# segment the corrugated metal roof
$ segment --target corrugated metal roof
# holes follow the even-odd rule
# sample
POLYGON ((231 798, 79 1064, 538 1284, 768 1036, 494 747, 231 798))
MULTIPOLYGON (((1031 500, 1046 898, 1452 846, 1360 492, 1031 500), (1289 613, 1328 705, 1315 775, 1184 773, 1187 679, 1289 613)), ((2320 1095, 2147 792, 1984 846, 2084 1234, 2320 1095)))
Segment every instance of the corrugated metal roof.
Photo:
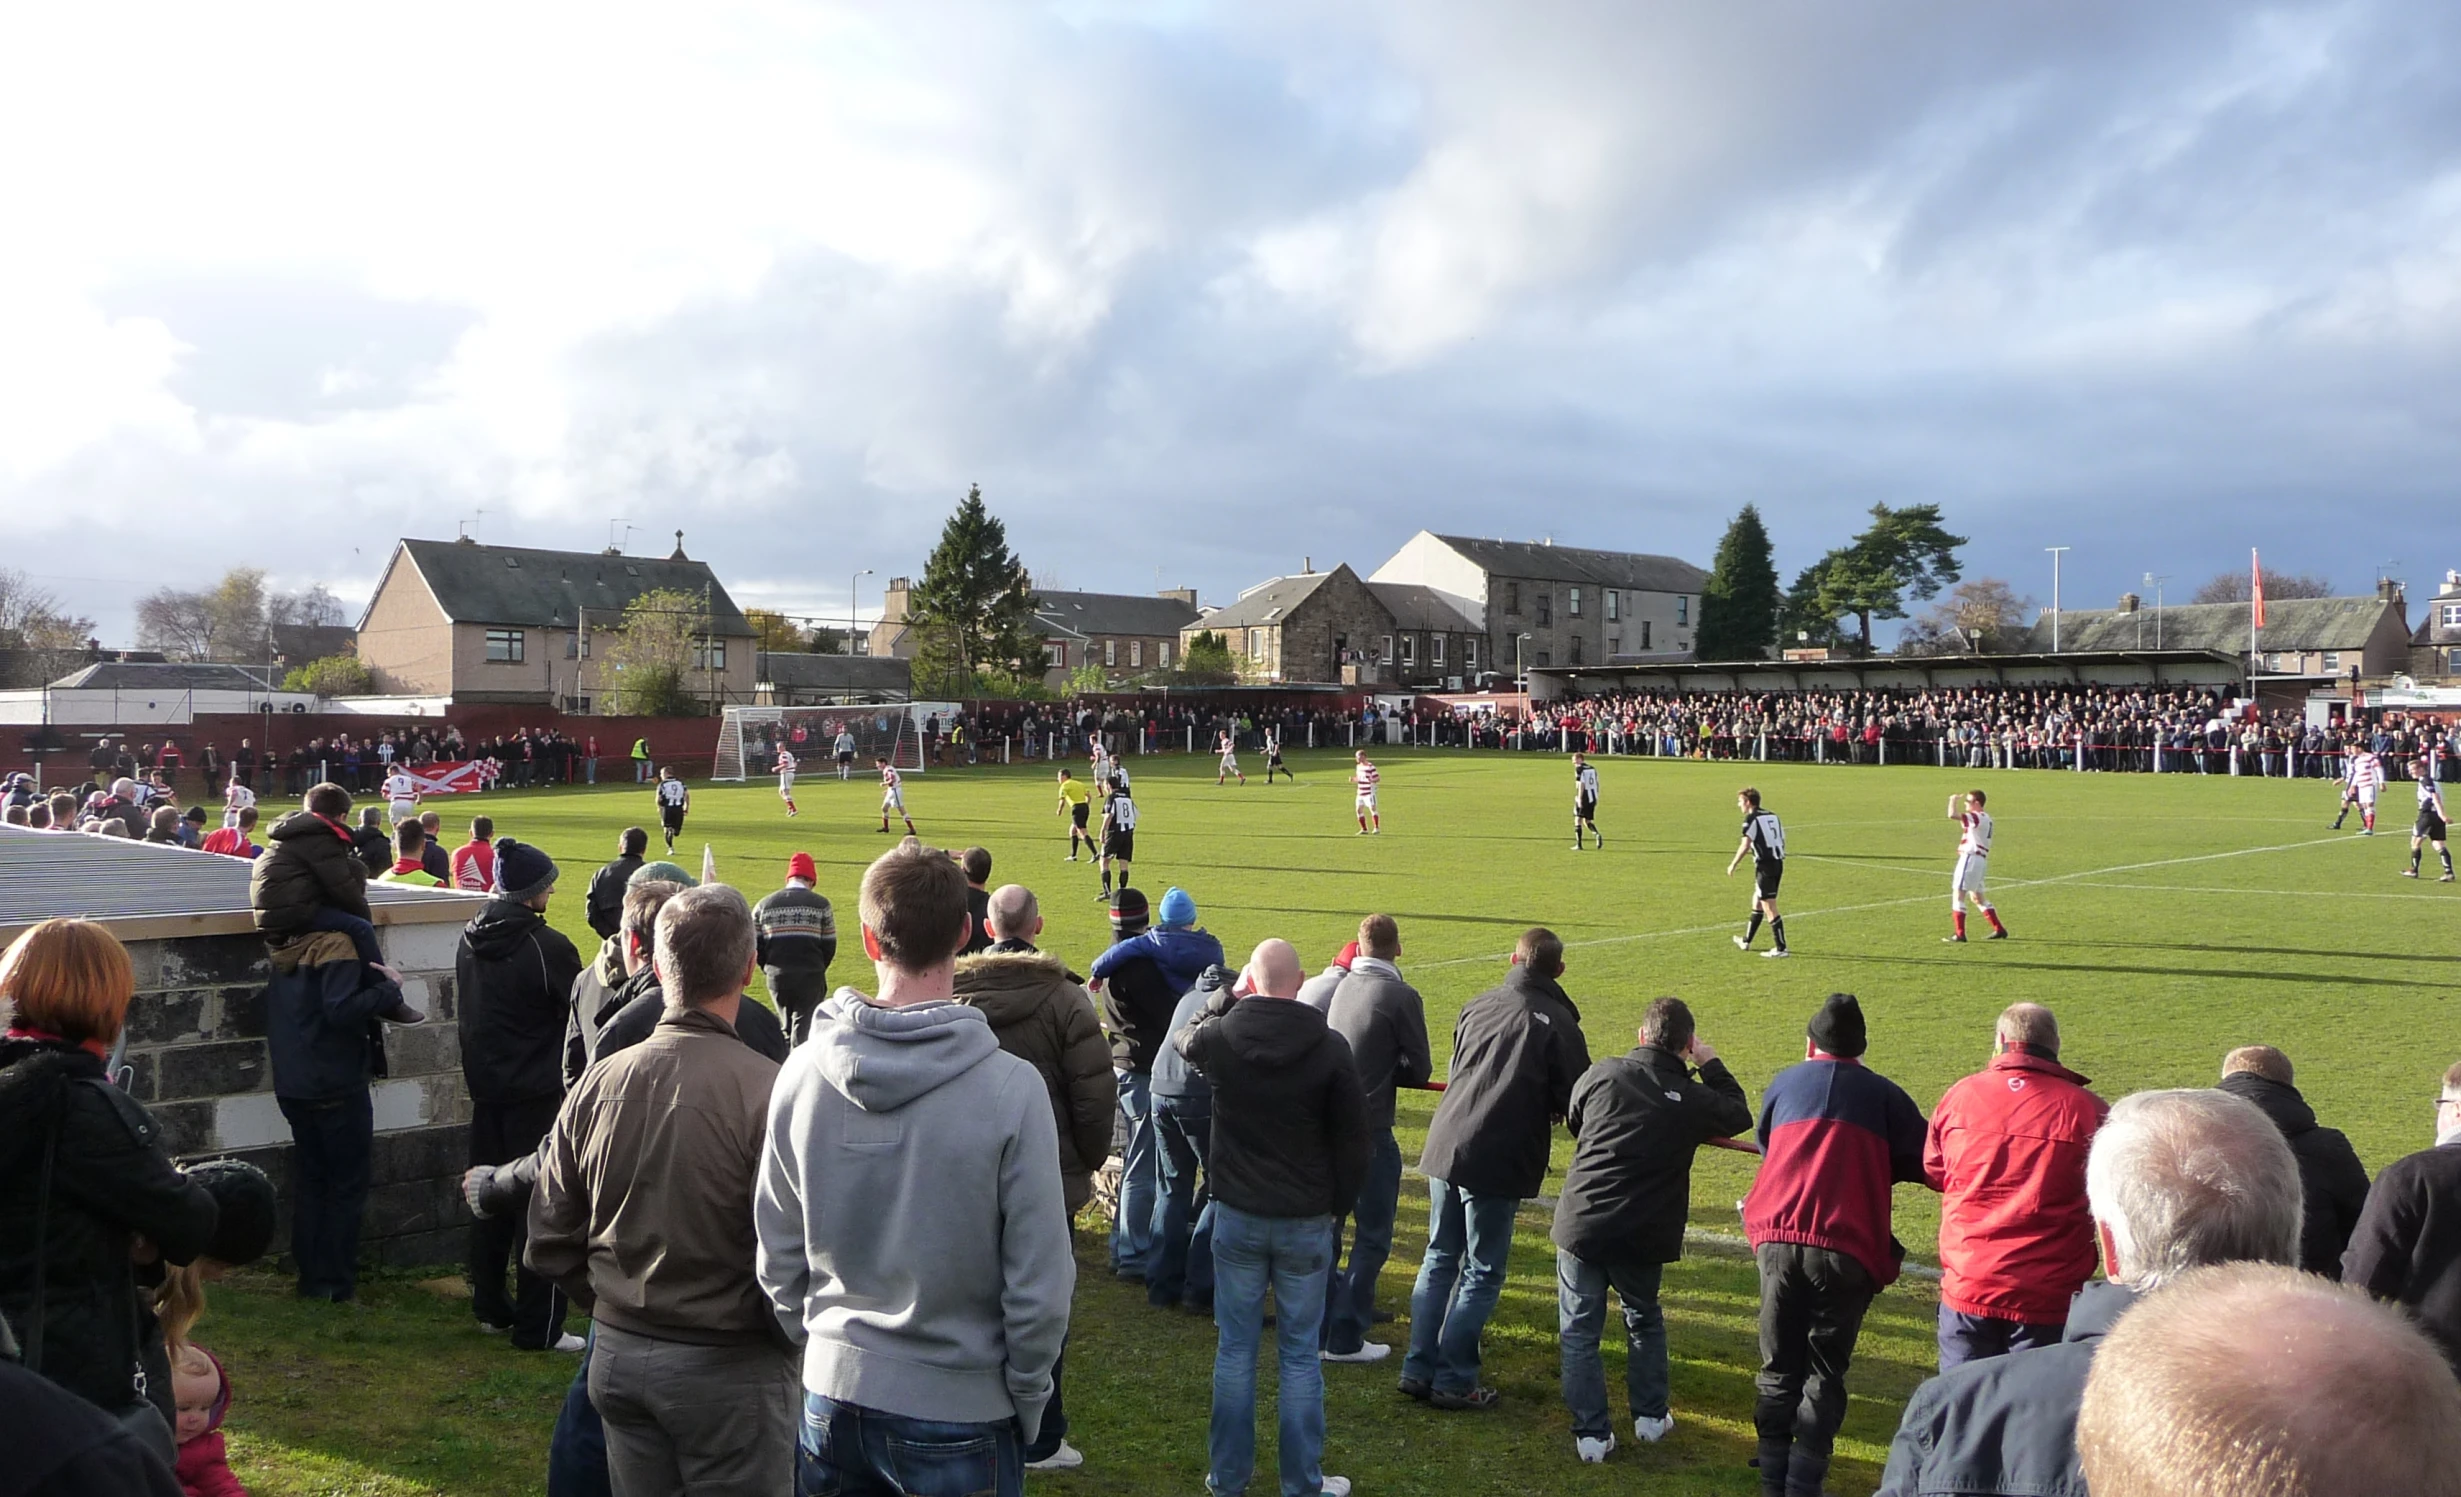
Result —
POLYGON ((761 652, 756 658, 756 680, 787 688, 824 691, 910 693, 912 661, 889 657, 800 652, 761 652))
POLYGON ((1037 619, 1046 630, 1084 636, 1140 636, 1174 638, 1197 619, 1200 611, 1178 598, 1065 591, 1037 591, 1034 596, 1037 619))
MULTIPOLYGON (((221 855, 109 837, 0 826, 0 939, 38 920, 66 916, 112 921, 233 916, 246 929, 250 862, 221 855)), ((443 889, 371 884, 368 895, 379 923, 469 918, 481 897, 443 889)))
MULTIPOLYGON (((2154 610, 2062 610, 2057 631, 2063 653, 2137 650, 2142 645, 2151 646, 2158 637, 2165 650, 2205 650, 2244 656, 2249 647, 2250 604, 2238 603, 2172 605, 2161 609, 2158 628, 2154 610)), ((2396 605, 2370 595, 2361 597, 2268 600, 2266 625, 2257 638, 2259 651, 2360 651, 2370 642, 2386 610, 2396 605)), ((2050 651, 2053 621, 2045 610, 2029 632, 2025 649, 2036 652, 2050 651)))
POLYGON ((708 588, 712 629, 718 635, 743 638, 755 632, 705 562, 413 539, 400 542, 448 617, 456 622, 546 628, 573 628, 585 607, 593 626, 617 624, 619 611, 643 593, 667 588, 699 596, 708 588))
POLYGON ((1676 594, 1699 593, 1709 574, 1692 564, 1670 556, 1619 552, 1548 544, 1439 535, 1435 538, 1489 573, 1676 594))

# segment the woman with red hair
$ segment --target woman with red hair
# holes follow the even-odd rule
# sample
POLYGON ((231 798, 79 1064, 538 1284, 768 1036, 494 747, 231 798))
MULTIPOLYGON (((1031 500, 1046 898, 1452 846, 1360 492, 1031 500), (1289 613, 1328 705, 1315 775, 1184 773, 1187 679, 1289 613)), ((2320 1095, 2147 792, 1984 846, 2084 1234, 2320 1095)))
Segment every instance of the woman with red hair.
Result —
POLYGON ((179 1172, 147 1111, 108 1080, 105 1066, 134 992, 128 953, 104 926, 85 920, 52 919, 26 930, 0 956, 0 1010, 8 1024, 0 1040, 0 1307, 24 1349, 26 1366, 107 1411, 171 1461, 172 1392, 162 1335, 139 1292, 140 1262, 185 1264, 205 1250, 217 1220, 214 1197, 179 1172))

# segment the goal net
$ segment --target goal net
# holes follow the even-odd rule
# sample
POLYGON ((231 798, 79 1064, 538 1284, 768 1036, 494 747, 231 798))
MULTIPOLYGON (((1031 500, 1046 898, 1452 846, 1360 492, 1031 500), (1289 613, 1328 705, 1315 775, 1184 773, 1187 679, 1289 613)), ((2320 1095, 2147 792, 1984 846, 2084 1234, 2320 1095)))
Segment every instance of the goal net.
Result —
POLYGON ((780 750, 794 754, 801 772, 815 775, 834 766, 841 733, 852 738, 856 764, 868 773, 875 757, 885 757, 902 772, 919 773, 926 769, 926 727, 944 730, 955 714, 953 703, 907 703, 872 706, 776 707, 728 706, 724 711, 711 777, 713 781, 740 782, 775 772, 780 750))

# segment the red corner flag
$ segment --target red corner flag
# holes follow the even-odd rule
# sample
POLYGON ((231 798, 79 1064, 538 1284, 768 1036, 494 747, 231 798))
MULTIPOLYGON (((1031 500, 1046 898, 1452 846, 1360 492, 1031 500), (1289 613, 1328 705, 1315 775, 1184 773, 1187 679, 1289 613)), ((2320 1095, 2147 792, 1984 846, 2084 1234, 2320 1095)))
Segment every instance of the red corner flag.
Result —
POLYGON ((2265 625, 2264 593, 2260 561, 2256 551, 2251 548, 2252 581, 2252 627, 2261 630, 2265 625))

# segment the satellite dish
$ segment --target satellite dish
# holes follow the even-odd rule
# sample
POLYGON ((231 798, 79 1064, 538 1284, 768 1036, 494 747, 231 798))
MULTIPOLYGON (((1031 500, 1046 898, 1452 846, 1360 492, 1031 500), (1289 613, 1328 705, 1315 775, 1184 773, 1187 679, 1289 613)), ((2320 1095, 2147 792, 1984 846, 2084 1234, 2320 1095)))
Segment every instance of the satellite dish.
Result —
POLYGON ((2392 679, 2394 688, 2401 691, 2413 691, 2417 689, 2414 678, 2406 674, 2398 674, 2392 679))

